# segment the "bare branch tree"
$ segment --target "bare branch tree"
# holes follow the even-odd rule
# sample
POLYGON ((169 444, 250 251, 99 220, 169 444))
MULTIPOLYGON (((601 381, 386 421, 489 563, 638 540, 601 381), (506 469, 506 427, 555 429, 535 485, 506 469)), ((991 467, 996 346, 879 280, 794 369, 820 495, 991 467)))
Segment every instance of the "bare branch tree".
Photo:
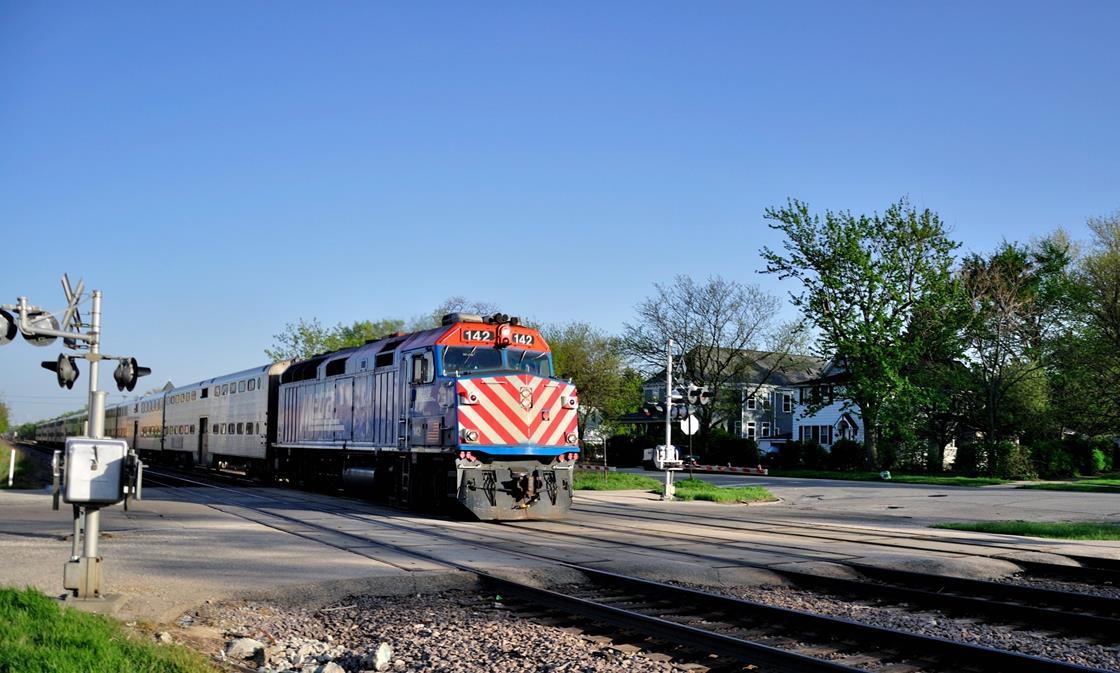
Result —
POLYGON ((747 380, 749 374, 763 368, 763 380, 783 365, 791 344, 796 343, 799 332, 791 326, 776 324, 781 301, 754 285, 746 285, 714 275, 701 284, 690 277, 679 275, 670 285, 655 284, 656 294, 636 305, 636 321, 626 324, 622 342, 623 351, 649 374, 665 370, 667 341, 672 339, 682 367, 682 376, 691 382, 708 386, 719 404, 702 409, 700 435, 705 442, 717 413, 739 408, 742 402, 740 394, 728 395, 732 383, 747 380), (779 357, 767 357, 761 348, 776 352, 779 357))

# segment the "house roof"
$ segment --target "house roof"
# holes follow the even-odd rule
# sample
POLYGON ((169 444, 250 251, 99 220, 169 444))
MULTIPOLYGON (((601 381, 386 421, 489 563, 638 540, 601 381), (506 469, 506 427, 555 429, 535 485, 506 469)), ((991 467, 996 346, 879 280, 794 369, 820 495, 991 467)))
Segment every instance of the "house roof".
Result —
MULTIPOLYGON (((768 384, 784 387, 796 386, 812 380, 823 372, 829 361, 811 356, 752 350, 741 350, 737 352, 743 359, 743 372, 728 381, 732 384, 768 384)), ((646 380, 646 385, 654 385, 664 382, 666 370, 662 369, 659 373, 646 380)))

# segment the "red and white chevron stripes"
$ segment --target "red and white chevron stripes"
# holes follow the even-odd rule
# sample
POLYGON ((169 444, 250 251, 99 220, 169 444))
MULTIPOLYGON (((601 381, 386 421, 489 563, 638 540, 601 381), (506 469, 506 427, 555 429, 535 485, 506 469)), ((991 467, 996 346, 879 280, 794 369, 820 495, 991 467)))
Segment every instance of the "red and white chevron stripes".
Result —
POLYGON ((574 385, 531 375, 509 375, 464 379, 458 381, 460 437, 477 433, 476 445, 509 445, 572 446, 568 438, 577 432, 577 418, 578 398, 574 385))

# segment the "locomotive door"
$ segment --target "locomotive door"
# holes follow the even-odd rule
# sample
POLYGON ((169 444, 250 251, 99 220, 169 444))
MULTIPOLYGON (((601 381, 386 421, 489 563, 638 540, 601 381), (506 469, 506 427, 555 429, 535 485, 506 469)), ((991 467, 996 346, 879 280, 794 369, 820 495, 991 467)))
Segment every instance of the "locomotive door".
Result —
POLYGON ((197 449, 198 459, 197 464, 203 466, 207 466, 208 456, 208 438, 209 434, 208 427, 208 417, 200 417, 198 423, 199 432, 198 439, 198 445, 197 449))

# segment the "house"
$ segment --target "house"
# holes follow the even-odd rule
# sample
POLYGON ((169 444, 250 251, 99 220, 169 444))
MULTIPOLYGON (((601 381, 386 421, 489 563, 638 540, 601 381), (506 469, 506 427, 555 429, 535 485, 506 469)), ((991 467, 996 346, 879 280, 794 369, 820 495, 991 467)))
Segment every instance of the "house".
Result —
MULTIPOLYGON (((769 451, 793 436, 797 413, 800 386, 816 377, 828 361, 808 356, 742 349, 737 355, 742 358, 741 371, 727 382, 723 388, 731 390, 739 402, 737 412, 721 411, 714 419, 713 425, 724 428, 734 436, 755 439, 762 451, 769 451)), ((658 403, 665 399, 665 373, 661 372, 644 383, 644 399, 646 403, 658 403)), ((662 419, 649 417, 643 420, 640 412, 622 419, 626 422, 660 423, 662 419)), ((704 381, 682 381, 686 384, 704 385, 704 381)))
POLYGON ((811 441, 828 448, 837 441, 845 438, 860 442, 864 440, 864 427, 858 406, 844 396, 844 383, 848 372, 834 360, 827 363, 816 377, 800 382, 797 388, 797 400, 795 407, 792 436, 799 441, 811 441))

